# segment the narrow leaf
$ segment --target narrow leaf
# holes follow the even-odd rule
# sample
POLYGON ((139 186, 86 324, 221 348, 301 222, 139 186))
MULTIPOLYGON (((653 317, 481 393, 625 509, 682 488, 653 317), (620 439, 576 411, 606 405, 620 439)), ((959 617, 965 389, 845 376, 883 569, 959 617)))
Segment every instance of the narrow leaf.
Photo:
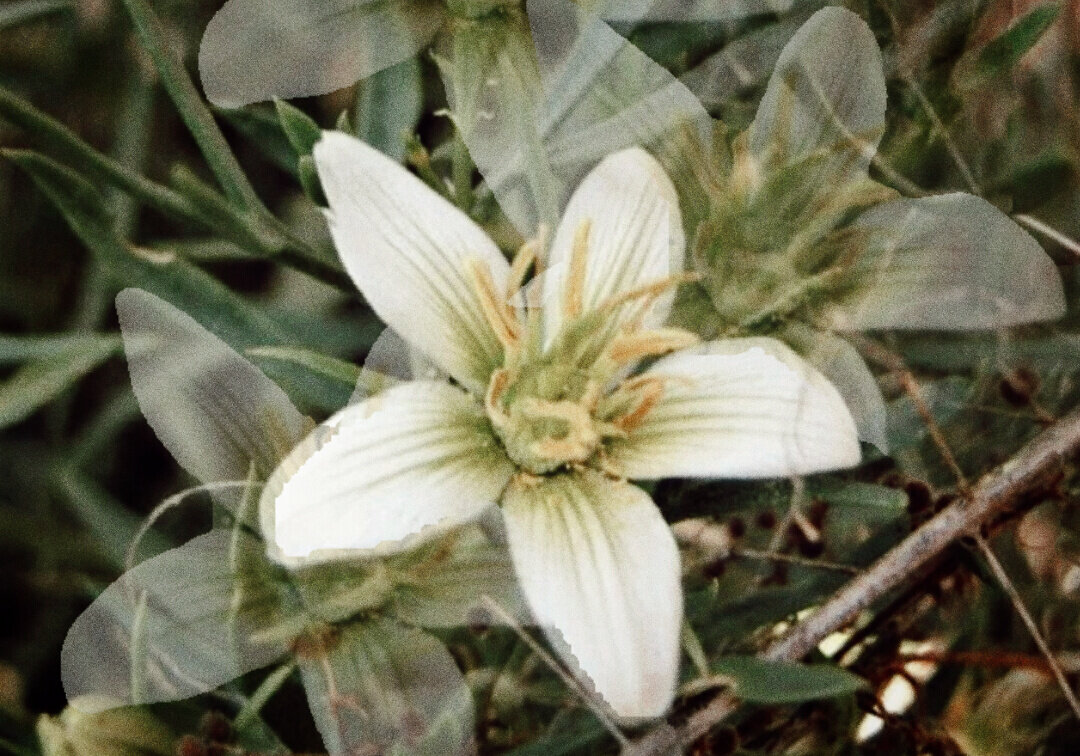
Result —
POLYGON ((261 203, 224 138, 210 111, 204 103, 176 53, 170 48, 165 31, 145 0, 123 0, 141 43, 150 56, 165 88, 229 199, 242 208, 255 210, 262 207, 261 203))
POLYGON ((0 7, 0 29, 11 27, 34 20, 58 11, 66 11, 71 9, 73 5, 72 0, 19 0, 0 7))
POLYGON ((719 659, 713 666, 716 673, 732 679, 737 697, 749 702, 772 705, 789 704, 848 695, 865 686, 865 682, 859 677, 841 668, 830 665, 806 665, 797 663, 768 661, 750 656, 730 656, 719 659))
POLYGON ((118 351, 118 343, 114 340, 84 343, 78 348, 26 364, 0 384, 0 429, 19 423, 56 398, 107 359, 118 351))

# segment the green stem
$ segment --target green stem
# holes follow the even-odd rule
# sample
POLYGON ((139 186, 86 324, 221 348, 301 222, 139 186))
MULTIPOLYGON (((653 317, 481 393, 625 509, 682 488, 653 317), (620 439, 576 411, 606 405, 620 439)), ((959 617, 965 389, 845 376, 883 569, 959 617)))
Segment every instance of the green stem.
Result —
POLYGON ((256 211, 265 209, 235 157, 212 115, 180 60, 169 47, 163 27, 144 0, 123 0, 140 40, 150 56, 165 88, 229 200, 243 209, 256 211))

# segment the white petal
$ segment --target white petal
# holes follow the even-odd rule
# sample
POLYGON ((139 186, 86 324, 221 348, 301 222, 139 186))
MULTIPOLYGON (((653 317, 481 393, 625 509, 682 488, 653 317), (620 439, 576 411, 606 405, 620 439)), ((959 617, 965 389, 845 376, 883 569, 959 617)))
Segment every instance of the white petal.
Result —
POLYGON ((869 236, 869 247, 858 262, 852 292, 831 312, 832 324, 842 330, 889 328, 960 330, 990 329, 1059 318, 1065 314, 1065 301, 1061 279, 1054 262, 1034 239, 991 203, 969 194, 956 193, 916 199, 899 199, 879 205, 858 218, 854 227, 869 236))
POLYGON ((665 379, 663 397, 626 441, 612 444, 611 458, 629 478, 656 478, 672 476, 748 478, 775 477, 853 466, 859 462, 860 450, 855 423, 839 393, 824 377, 780 342, 770 339, 733 339, 707 343, 697 348, 673 354, 659 361, 644 374, 665 379))
POLYGON ((436 4, 347 0, 311 2, 307 0, 229 0, 209 22, 199 49, 199 69, 207 98, 220 107, 236 107, 275 97, 289 98, 319 95, 343 88, 382 69, 412 56, 431 39, 442 24, 444 16, 436 4))
MULTIPOLYGON (((590 223, 582 302, 584 313, 594 309, 613 297, 636 288, 681 273, 684 264, 685 241, 676 191, 660 164, 641 148, 630 148, 607 157, 589 173, 572 196, 554 239, 548 263, 543 309, 545 338, 550 344, 564 321, 562 301, 571 273, 571 260, 575 237, 583 223, 590 223)), ((650 327, 662 324, 670 310, 673 294, 659 298, 644 323, 650 327)), ((629 317, 634 310, 624 307, 624 317, 629 317)))
POLYGON ((295 407, 281 388, 243 357, 180 310, 143 290, 126 288, 117 295, 116 303, 133 389, 143 413, 154 432, 178 462, 202 482, 246 479, 253 461, 261 478, 269 474, 287 453, 302 439, 310 423, 295 407))
POLYGON ((611 481, 595 471, 551 477, 538 484, 514 481, 505 493, 502 506, 514 566, 533 615, 574 668, 584 675, 617 715, 628 719, 661 716, 672 702, 678 673, 682 600, 679 555, 672 533, 648 495, 628 483, 611 481))
POLYGON ((843 8, 827 7, 814 14, 798 31, 783 50, 749 131, 750 149, 760 158, 775 165, 792 165, 822 150, 836 154, 838 170, 831 178, 839 182, 844 175, 864 174, 884 132, 887 96, 880 49, 871 30, 857 14, 843 8))
POLYGON ((514 469, 493 438, 479 404, 461 390, 446 383, 410 381, 336 414, 286 460, 268 483, 260 504, 262 526, 274 559, 292 565, 307 561, 359 556, 356 552, 392 553, 476 517, 497 499, 514 469))
POLYGON ((313 151, 319 175, 330 206, 328 217, 335 244, 348 273, 381 319, 467 388, 480 392, 501 356, 501 346, 485 319, 466 264, 473 257, 490 268, 496 287, 505 288, 510 266, 496 246, 476 224, 397 163, 361 141, 340 132, 327 132, 313 151))

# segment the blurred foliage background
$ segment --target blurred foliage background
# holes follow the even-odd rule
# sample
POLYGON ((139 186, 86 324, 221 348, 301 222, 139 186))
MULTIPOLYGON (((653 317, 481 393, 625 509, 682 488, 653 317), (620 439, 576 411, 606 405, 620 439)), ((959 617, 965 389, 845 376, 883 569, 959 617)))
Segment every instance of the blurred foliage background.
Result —
MULTIPOLYGON (((58 657, 67 628, 89 601, 120 573, 124 551, 142 519, 160 500, 190 484, 142 419, 129 386, 113 305, 115 293, 169 268, 161 286, 226 305, 204 312, 224 329, 256 323, 239 341, 247 346, 294 345, 358 365, 382 328, 354 292, 298 271, 297 259, 278 259, 150 208, 99 177, 85 174, 95 201, 112 213, 118 238, 133 240, 129 265, 88 244, 19 164, 29 148, 66 162, 54 133, 11 115, 35 107, 135 175, 188 189, 213 178, 119 3, 111 0, 0 0, 0 303, 0 738, 0 752, 39 753, 35 721, 65 708, 58 657)), ((910 367, 960 466, 974 480, 1080 399, 1080 314, 1077 310, 1080 204, 1080 2, 1016 0, 870 0, 845 4, 868 21, 883 49, 889 90, 888 127, 880 163, 924 191, 974 190, 1009 214, 1024 216, 1063 274, 1071 312, 1061 323, 992 334, 885 334, 882 341, 910 367)), ((850 651, 846 666, 869 681, 869 688, 825 701, 766 684, 732 724, 698 745, 697 753, 1070 754, 1080 749, 1080 730, 1008 598, 967 545, 958 545, 882 608, 861 636, 834 639, 850 651)), ((791 484, 660 483, 655 494, 687 545, 688 615, 710 657, 756 650, 771 627, 831 592, 955 495, 955 484, 897 373, 881 368, 893 452, 853 472, 809 481, 801 518, 788 517, 791 484)), ((799 2, 779 13, 756 13, 722 22, 616 24, 616 29, 680 78, 733 131, 748 125, 781 46, 821 2, 799 2)), ((490 666, 521 684, 478 710, 478 738, 487 753, 613 752, 616 745, 511 631, 474 629, 448 639, 460 662, 479 679, 490 666)), ((1080 526, 1075 479, 1068 468, 1054 491, 1029 502, 993 530, 996 549, 1071 681, 1080 676, 1080 526)), ((344 112, 361 135, 421 167, 449 177, 458 167, 442 86, 433 61, 424 54, 356 87, 294 103, 326 128, 344 112)), ((244 172, 278 223, 239 225, 300 239, 300 264, 328 279, 340 275, 321 218, 301 188, 302 166, 268 105, 216 114, 244 172)), ((255 358, 303 410, 321 418, 346 402, 351 389, 330 364, 255 358)), ((151 4, 171 46, 193 70, 200 35, 220 3, 210 0, 157 0, 151 4)), ((190 748, 229 738, 228 705, 211 696, 155 711, 190 748)), ((298 685, 286 683, 269 701, 263 715, 290 748, 302 753, 322 749, 298 685)), ((201 523, 166 522, 167 538, 189 536, 201 523)), ((718 667, 712 671, 759 682, 763 672, 718 667)), ((491 215, 488 227, 515 242, 505 223, 491 215)), ((243 679, 237 689, 250 691, 259 680, 243 679)))

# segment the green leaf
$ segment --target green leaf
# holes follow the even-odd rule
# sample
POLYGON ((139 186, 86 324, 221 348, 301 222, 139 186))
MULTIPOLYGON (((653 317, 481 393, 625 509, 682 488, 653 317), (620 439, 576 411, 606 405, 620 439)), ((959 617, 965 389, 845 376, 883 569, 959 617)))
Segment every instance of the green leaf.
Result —
POLYGON ((361 375, 361 368, 352 363, 298 347, 286 347, 265 346, 248 348, 245 353, 260 362, 283 362, 299 366, 313 374, 340 384, 351 392, 355 387, 361 375))
MULTIPOLYGON (((52 481, 56 489, 69 504, 71 511, 86 530, 93 535, 95 544, 118 570, 124 567, 128 548, 140 525, 140 519, 115 499, 87 474, 75 468, 64 465, 55 471, 52 481)), ((157 533, 151 532, 146 535, 148 547, 155 551, 160 551, 168 547, 167 541, 157 533)))
POLYGON ((790 704, 849 695, 866 686, 863 679, 839 667, 824 664, 808 665, 798 663, 767 661, 753 656, 728 656, 718 660, 712 665, 715 673, 732 679, 736 695, 747 702, 770 705, 790 704))
POLYGON ((356 107, 356 123, 355 132, 357 136, 386 154, 400 161, 405 157, 407 136, 413 133, 421 117, 423 108, 423 96, 421 68, 418 58, 409 58, 396 65, 387 68, 371 76, 360 84, 356 107))
POLYGON ((119 346, 119 341, 117 335, 91 334, 73 334, 19 336, 0 334, 0 364, 12 364, 32 360, 45 359, 84 351, 93 353, 105 350, 116 351, 119 346))
POLYGON ((453 658, 439 641, 422 632, 379 617, 298 640, 298 658, 311 712, 331 756, 371 752, 384 753, 397 750, 417 756, 451 756, 468 752, 473 726, 473 703, 471 693, 453 658))
POLYGON ((0 384, 0 429, 20 422, 56 398, 107 359, 117 353, 119 345, 115 339, 76 342, 72 348, 45 358, 25 364, 0 384))
POLYGON ((992 75, 1008 73, 1019 61, 1042 37, 1061 12, 1061 5, 1058 1, 1038 5, 1015 21, 1005 32, 988 43, 979 54, 977 66, 980 73, 992 75))
POLYGON ((38 19, 43 16, 59 11, 67 11, 72 9, 74 0, 17 0, 0 7, 0 30, 38 19))
MULTIPOLYGON (((962 411, 972 399, 974 386, 970 380, 959 376, 952 376, 935 381, 921 381, 920 386, 920 395, 935 422, 940 425, 945 425, 962 411)), ((930 435, 927 425, 911 398, 904 396, 888 404, 889 439, 894 450, 899 451, 916 446, 930 435)))
POLYGON ((274 102, 279 122, 293 149, 299 157, 310 156, 315 146, 322 136, 322 131, 316 122, 302 111, 284 100, 276 98, 274 102))
POLYGON ((137 36, 150 56, 165 88, 211 169, 231 202, 247 210, 258 210, 263 206, 228 145, 218 126, 187 73, 182 62, 170 47, 165 31, 145 0, 122 0, 134 25, 137 36))
POLYGON ((29 174, 37 185, 53 202, 76 234, 117 281, 150 291, 182 310, 199 313, 207 318, 207 328, 234 347, 242 348, 253 344, 282 343, 290 340, 276 324, 208 274, 184 261, 170 256, 157 255, 129 245, 114 233, 101 206, 100 194, 88 183, 66 168, 43 156, 28 152, 7 152, 8 157, 29 174))
POLYGON ((814 478, 807 486, 808 494, 812 497, 821 499, 831 504, 844 507, 849 507, 855 510, 875 510, 887 515, 897 516, 906 512, 908 501, 906 494, 900 490, 880 485, 868 483, 831 480, 827 478, 814 478))
POLYGON ((295 662, 289 662, 270 673, 247 700, 234 719, 234 727, 239 731, 243 731, 256 722, 260 711, 296 670, 295 662))
MULTIPOLYGON (((117 187, 142 202, 174 218, 219 234, 261 256, 276 254, 281 261, 339 288, 351 291, 354 287, 336 259, 328 259, 292 233, 263 208, 247 211, 234 207, 200 182, 186 169, 174 170, 173 179, 180 182, 185 192, 175 191, 143 177, 113 159, 99 153, 64 126, 0 86, 0 115, 46 146, 51 154, 72 164, 86 180, 74 182, 65 181, 71 200, 80 200, 94 214, 104 213, 99 191, 92 184, 101 183, 117 187)), ((28 151, 3 151, 4 155, 21 165, 34 160, 28 151)))
POLYGON ((297 170, 297 156, 295 150, 284 132, 276 111, 271 108, 254 107, 242 109, 215 109, 215 114, 229 123, 231 127, 245 137, 248 143, 273 165, 290 174, 295 175, 297 170))

